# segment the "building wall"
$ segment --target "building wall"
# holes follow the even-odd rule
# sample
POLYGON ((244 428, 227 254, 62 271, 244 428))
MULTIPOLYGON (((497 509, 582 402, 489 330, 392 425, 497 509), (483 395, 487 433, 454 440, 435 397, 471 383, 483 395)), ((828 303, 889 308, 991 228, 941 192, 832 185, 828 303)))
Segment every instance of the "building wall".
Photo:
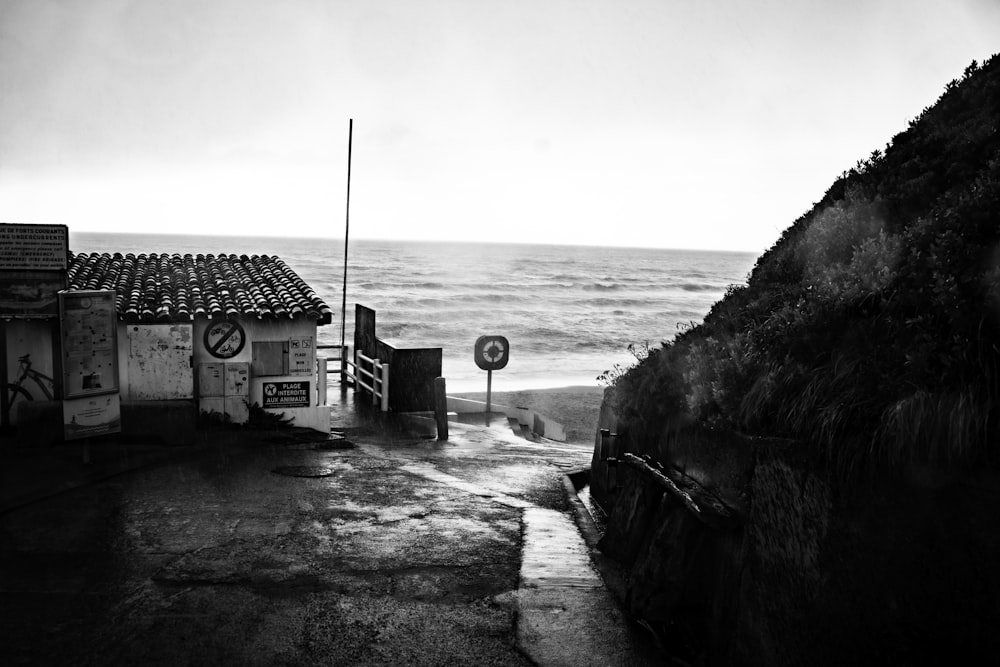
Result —
MULTIPOLYGON (((254 360, 253 342, 286 342, 293 338, 310 337, 315 352, 317 329, 315 321, 307 319, 287 320, 239 320, 246 334, 246 341, 239 353, 229 359, 221 360, 211 355, 205 345, 205 331, 213 323, 209 320, 199 319, 194 322, 194 368, 204 363, 236 363, 241 362, 252 364, 254 360)), ((308 382, 309 406, 293 408, 282 407, 266 410, 293 418, 295 425, 314 429, 325 432, 329 430, 329 407, 317 405, 317 378, 313 362, 308 375, 290 373, 277 375, 255 376, 251 372, 249 403, 264 406, 263 387, 265 383, 282 382, 308 382)))
POLYGON ((190 323, 161 324, 119 324, 117 334, 120 392, 122 399, 127 401, 180 400, 194 398, 194 382, 192 368, 192 327, 190 323))
MULTIPOLYGON (((53 344, 54 335, 57 330, 56 320, 16 319, 2 324, 6 329, 7 346, 6 351, 7 373, 7 383, 16 383, 20 373, 19 358, 30 354, 31 370, 48 377, 39 379, 53 396, 59 396, 61 382, 56 373, 53 344)), ((27 379, 20 384, 31 396, 34 401, 47 400, 45 394, 34 379, 27 379)), ((18 410, 15 404, 10 411, 11 423, 18 423, 18 410)), ((17 398, 15 403, 23 399, 17 398)))
MULTIPOLYGON (((191 379, 196 378, 199 363, 238 362, 253 363, 253 342, 285 342, 292 338, 310 337, 315 347, 317 330, 315 321, 306 319, 294 320, 240 320, 247 339, 241 351, 231 359, 221 360, 211 355, 204 343, 205 330, 209 327, 211 321, 199 318, 192 325, 193 350, 190 371, 191 379)), ((30 353, 32 369, 54 379, 46 384, 51 391, 60 384, 57 374, 53 347, 59 330, 54 320, 13 320, 6 323, 7 345, 8 382, 16 382, 19 370, 18 358, 30 353)), ((329 407, 317 405, 317 379, 314 365, 308 375, 290 373, 264 377, 252 377, 248 401, 263 406, 263 383, 268 382, 308 382, 309 406, 297 408, 276 408, 270 411, 294 418, 295 425, 329 431, 329 407)), ((118 369, 121 397, 127 401, 133 392, 129 382, 130 344, 130 329, 149 325, 119 322, 117 327, 118 345, 118 369)), ((33 380, 27 380, 22 384, 38 401, 45 397, 33 380)), ((16 421, 17 410, 13 410, 10 417, 16 421)), ((156 397, 144 396, 144 400, 156 400, 156 397)), ((194 386, 195 397, 199 389, 194 386)), ((160 398, 176 398, 172 395, 160 398)))

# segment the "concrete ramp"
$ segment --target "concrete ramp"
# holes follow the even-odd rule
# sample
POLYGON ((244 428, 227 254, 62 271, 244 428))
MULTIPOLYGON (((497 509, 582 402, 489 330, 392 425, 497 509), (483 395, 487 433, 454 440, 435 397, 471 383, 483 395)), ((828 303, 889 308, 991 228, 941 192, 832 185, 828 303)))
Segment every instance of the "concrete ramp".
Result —
POLYGON ((634 648, 636 643, 628 629, 628 623, 591 564, 587 546, 569 515, 553 510, 529 506, 523 513, 524 530, 520 587, 518 591, 518 641, 521 648, 535 663, 544 667, 555 666, 579 667, 591 665, 603 667, 652 664, 634 648))

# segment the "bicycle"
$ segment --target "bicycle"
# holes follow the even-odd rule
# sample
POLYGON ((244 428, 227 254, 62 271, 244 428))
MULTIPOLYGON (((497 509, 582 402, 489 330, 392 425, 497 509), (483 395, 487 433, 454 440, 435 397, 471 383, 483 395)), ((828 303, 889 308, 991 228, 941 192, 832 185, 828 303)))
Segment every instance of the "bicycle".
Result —
POLYGON ((32 395, 22 384, 27 378, 33 380, 38 386, 46 400, 54 399, 54 392, 48 387, 54 387, 54 381, 52 377, 32 369, 32 364, 29 353, 18 358, 19 364, 19 376, 16 382, 7 384, 8 392, 8 407, 12 406, 17 397, 21 396, 26 400, 35 400, 32 395))

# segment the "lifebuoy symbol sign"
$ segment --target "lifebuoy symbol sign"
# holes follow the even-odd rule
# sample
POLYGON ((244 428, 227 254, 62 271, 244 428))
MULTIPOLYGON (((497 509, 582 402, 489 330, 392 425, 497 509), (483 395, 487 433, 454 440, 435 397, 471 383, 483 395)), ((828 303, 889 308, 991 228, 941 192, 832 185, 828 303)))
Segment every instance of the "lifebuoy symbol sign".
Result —
POLYGON ((477 365, 480 369, 490 371, 503 369, 507 364, 509 359, 509 342, 505 337, 492 335, 490 336, 480 336, 477 340, 474 347, 474 358, 477 365))

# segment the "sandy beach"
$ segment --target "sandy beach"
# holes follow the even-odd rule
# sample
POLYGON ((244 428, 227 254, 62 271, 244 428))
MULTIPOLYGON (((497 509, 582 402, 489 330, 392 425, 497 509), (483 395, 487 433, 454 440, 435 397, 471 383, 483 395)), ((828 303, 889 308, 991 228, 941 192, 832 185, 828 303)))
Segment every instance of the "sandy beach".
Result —
MULTIPOLYGON (((510 391, 493 391, 492 402, 497 405, 529 408, 562 424, 566 429, 568 442, 593 443, 597 426, 604 389, 600 386, 571 386, 557 388, 510 391)), ((485 401, 486 392, 457 393, 456 396, 474 400, 485 401)))

